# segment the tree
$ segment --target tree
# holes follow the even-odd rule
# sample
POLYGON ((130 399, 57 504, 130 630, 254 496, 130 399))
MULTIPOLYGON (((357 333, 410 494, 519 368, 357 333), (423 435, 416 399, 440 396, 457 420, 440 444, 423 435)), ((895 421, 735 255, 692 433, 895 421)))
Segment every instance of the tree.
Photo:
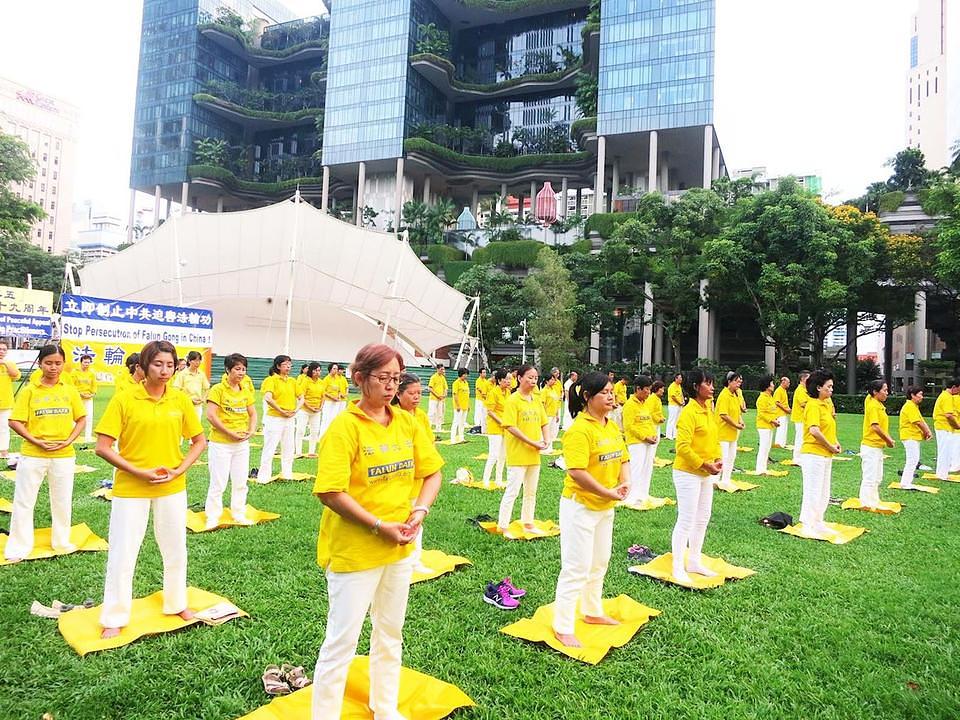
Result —
POLYGON ((9 186, 12 183, 24 184, 32 180, 36 174, 36 169, 27 146, 23 141, 16 137, 0 132, 0 239, 16 239, 26 241, 33 225, 46 216, 41 206, 31 201, 22 199, 13 193, 9 186))
POLYGON ((927 186, 932 178, 930 171, 926 169, 924 154, 919 148, 906 148, 900 152, 886 163, 888 167, 893 167, 893 173, 887 182, 887 188, 891 191, 897 190, 904 191, 918 190, 927 186))
POLYGON ((538 351, 541 368, 545 370, 552 367, 569 368, 575 363, 582 347, 574 339, 576 319, 573 313, 576 303, 576 289, 569 272, 553 249, 544 246, 537 256, 537 271, 530 274, 524 283, 523 294, 532 311, 527 325, 534 344, 538 351))
POLYGON ((597 76, 588 71, 581 70, 576 76, 576 81, 575 100, 582 117, 596 117, 598 105, 598 90, 599 88, 597 76))
POLYGON ((33 289, 52 291, 56 303, 63 285, 66 257, 50 254, 22 239, 5 236, 0 232, 0 285, 25 287, 27 274, 31 275, 33 289))
POLYGON ((201 138, 194 141, 195 145, 194 157, 197 164, 219 167, 226 167, 227 163, 228 148, 228 144, 225 139, 217 138, 201 138))
POLYGON ((409 242, 413 245, 424 245, 428 243, 429 239, 426 224, 426 219, 427 207, 423 202, 412 200, 404 203, 402 209, 402 223, 401 227, 405 227, 409 234, 409 242))
POLYGON ((455 284, 456 289, 468 296, 480 296, 480 307, 477 319, 479 326, 483 350, 488 358, 492 356, 493 347, 503 341, 504 331, 512 333, 519 325, 521 320, 529 315, 530 311, 524 299, 521 284, 516 278, 496 268, 492 264, 482 263, 471 267, 461 274, 455 284))

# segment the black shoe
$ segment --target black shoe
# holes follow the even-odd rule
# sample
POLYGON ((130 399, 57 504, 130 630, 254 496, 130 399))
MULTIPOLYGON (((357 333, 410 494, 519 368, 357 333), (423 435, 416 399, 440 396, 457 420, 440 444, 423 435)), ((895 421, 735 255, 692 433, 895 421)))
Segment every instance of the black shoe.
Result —
POLYGON ((248 478, 253 479, 258 477, 259 469, 258 467, 252 467, 249 472, 248 474, 248 478))

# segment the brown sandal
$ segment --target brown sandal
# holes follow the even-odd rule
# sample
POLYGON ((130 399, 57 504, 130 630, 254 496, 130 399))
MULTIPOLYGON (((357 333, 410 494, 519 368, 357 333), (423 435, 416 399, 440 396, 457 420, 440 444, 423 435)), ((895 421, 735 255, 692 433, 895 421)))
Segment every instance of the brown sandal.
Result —
POLYGON ((291 688, 285 680, 281 668, 275 665, 268 665, 262 675, 262 681, 265 693, 272 696, 277 696, 290 694, 291 688))
POLYGON ((283 664, 281 668, 284 678, 291 688, 298 690, 308 686, 312 683, 312 679, 306 675, 303 666, 292 666, 288 664, 283 664))

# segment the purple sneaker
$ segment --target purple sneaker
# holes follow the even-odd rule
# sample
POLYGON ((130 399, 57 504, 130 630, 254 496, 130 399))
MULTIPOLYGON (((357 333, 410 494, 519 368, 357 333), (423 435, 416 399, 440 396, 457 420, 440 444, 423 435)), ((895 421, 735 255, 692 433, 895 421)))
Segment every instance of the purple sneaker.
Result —
POLYGON ((510 577, 505 577, 500 584, 505 587, 512 598, 517 599, 524 597, 527 593, 525 589, 516 587, 513 585, 510 577))
POLYGON ((484 592, 483 601, 502 610, 514 610, 518 608, 520 603, 510 595, 506 587, 501 583, 488 583, 484 592))

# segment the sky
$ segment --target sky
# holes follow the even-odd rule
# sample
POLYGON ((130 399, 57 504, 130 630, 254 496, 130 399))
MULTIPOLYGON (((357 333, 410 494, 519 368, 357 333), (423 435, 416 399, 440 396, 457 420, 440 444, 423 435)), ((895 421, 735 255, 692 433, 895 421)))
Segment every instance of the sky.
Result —
MULTIPOLYGON (((838 202, 860 195, 869 183, 890 176, 883 164, 905 146, 903 86, 908 62, 909 21, 916 0, 718 0, 715 127, 728 169, 767 166, 770 175, 820 174, 827 201, 838 202)), ((0 75, 78 106, 81 116, 74 202, 93 201, 94 207, 126 219, 129 197, 128 183, 142 3, 138 0, 6 0, 0 7, 0 23, 6 31, 0 47, 0 75)), ((286 0, 286 5, 300 15, 317 14, 322 4, 316 0, 286 0)), ((138 207, 152 207, 152 199, 141 195, 138 207)))

